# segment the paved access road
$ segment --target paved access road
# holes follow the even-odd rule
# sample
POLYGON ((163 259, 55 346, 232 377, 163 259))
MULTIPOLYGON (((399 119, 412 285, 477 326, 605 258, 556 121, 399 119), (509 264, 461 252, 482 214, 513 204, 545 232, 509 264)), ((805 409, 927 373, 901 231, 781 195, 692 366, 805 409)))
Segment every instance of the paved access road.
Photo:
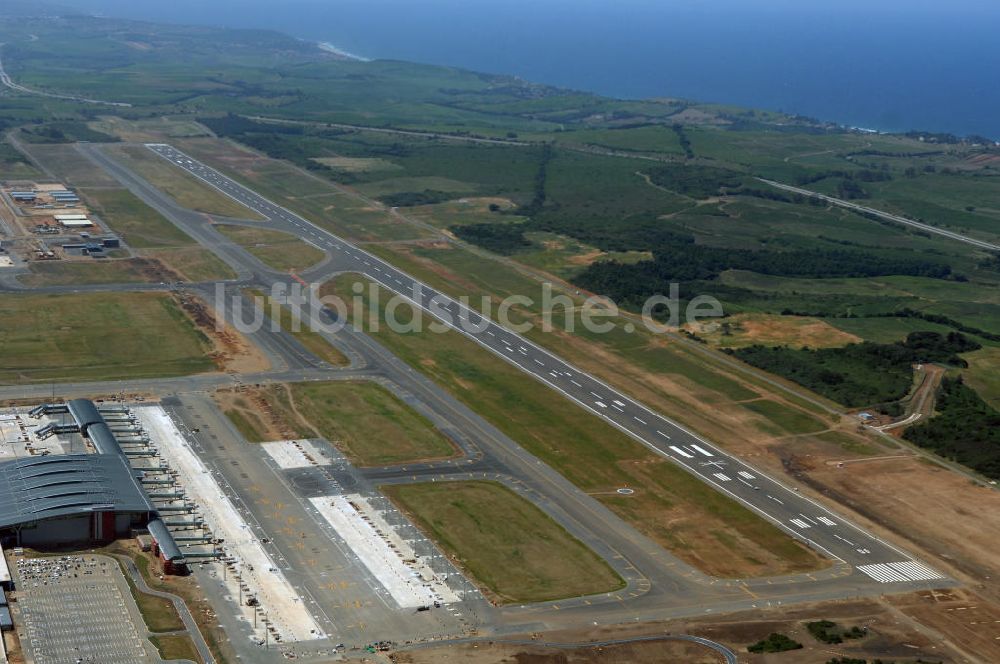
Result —
POLYGON ((932 233, 974 246, 978 248, 994 251, 1000 251, 1000 245, 980 240, 955 232, 872 208, 859 205, 853 202, 837 198, 802 188, 793 186, 761 178, 757 178, 762 182, 779 189, 805 196, 815 198, 840 207, 867 214, 932 233))
MULTIPOLYGON (((107 105, 125 108, 130 108, 133 104, 121 102, 114 102, 92 99, 76 95, 52 93, 28 88, 14 82, 5 69, 0 59, 0 84, 4 85, 13 90, 33 95, 74 101, 93 104, 107 105)), ((5 45, 0 42, 0 50, 5 45)))
POLYGON ((390 290, 408 298, 437 319, 470 338, 525 372, 644 444, 829 557, 847 563, 878 583, 922 586, 943 576, 939 573, 803 495, 773 479, 560 358, 348 242, 336 236, 166 144, 148 144, 150 150, 267 218, 271 227, 294 234, 335 256, 335 271, 330 262, 329 276, 336 272, 359 272, 390 290))

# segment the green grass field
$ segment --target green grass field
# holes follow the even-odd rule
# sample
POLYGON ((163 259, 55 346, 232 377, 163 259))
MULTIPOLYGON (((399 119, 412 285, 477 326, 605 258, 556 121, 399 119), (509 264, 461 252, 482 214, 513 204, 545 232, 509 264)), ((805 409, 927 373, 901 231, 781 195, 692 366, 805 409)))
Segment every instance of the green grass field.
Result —
POLYGON ((382 490, 467 572, 487 594, 501 603, 530 603, 613 591, 624 587, 624 582, 605 562, 538 508, 502 485, 490 482, 468 481, 381 486, 382 490))
POLYGON ((141 260, 124 260, 80 261, 67 262, 63 261, 37 262, 30 265, 30 273, 18 278, 22 284, 32 287, 67 285, 85 285, 119 283, 142 283, 169 280, 170 276, 162 274, 158 271, 152 272, 147 271, 148 265, 141 260))
POLYGON ((235 278, 235 272, 215 255, 127 190, 110 188, 89 188, 81 191, 88 204, 138 255, 158 259, 189 281, 209 281, 235 278))
POLYGON ((395 396, 377 384, 368 382, 328 382, 324 383, 297 383, 289 385, 296 410, 325 438, 331 441, 358 466, 378 466, 448 458, 457 455, 457 448, 425 418, 395 396))
MULTIPOLYGON (((374 336, 402 359, 431 378, 540 459, 564 474, 570 481, 596 497, 643 532, 707 573, 725 576, 771 574, 815 568, 821 564, 815 556, 772 525, 597 418, 456 333, 396 334, 383 325, 374 336), (638 490, 627 498, 615 495, 615 489, 627 486, 638 490)), ((337 281, 334 288, 342 298, 351 294, 351 277, 337 281)))
POLYGON ((64 184, 75 187, 121 187, 119 183, 106 172, 98 167, 89 159, 79 152, 74 145, 68 144, 23 144, 24 148, 38 161, 45 170, 61 180, 64 184))
POLYGON ((150 632, 170 632, 183 630, 185 626, 172 602, 168 599, 148 594, 140 591, 129 573, 125 570, 123 565, 119 562, 124 576, 143 619, 150 632))
POLYGON ((763 417, 780 430, 778 435, 815 433, 820 432, 828 428, 828 424, 815 417, 809 415, 801 411, 770 400, 759 400, 742 404, 745 408, 763 417))
POLYGON ((195 282, 216 281, 235 278, 236 272, 212 252, 197 245, 187 247, 141 250, 140 255, 161 261, 168 268, 176 272, 185 280, 189 282, 195 282))
POLYGON ((213 370, 215 365, 208 356, 209 342, 180 309, 171 296, 151 293, 84 293, 71 295, 8 295, 0 299, 0 336, 4 357, 0 380, 6 384, 17 383, 82 380, 108 380, 192 374, 213 370))
POLYGON ((248 220, 263 220, 260 215, 204 183, 142 146, 116 146, 107 149, 110 154, 162 191, 170 196, 181 206, 204 213, 248 220))
POLYGON ((994 347, 984 347, 983 349, 964 355, 969 364, 969 369, 963 372, 966 383, 976 391, 982 399, 995 408, 1000 410, 1000 370, 1000 348, 994 347))
MULTIPOLYGON (((377 383, 362 381, 330 381, 268 386, 255 390, 255 395, 267 403, 267 411, 278 421, 281 430, 294 437, 323 437, 330 441, 357 466, 381 466, 452 458, 459 454, 458 448, 427 419, 377 383)), ((227 398, 220 392, 217 397, 226 414, 243 436, 250 442, 265 442, 275 439, 274 429, 269 427, 258 407, 243 397, 227 398)))
POLYGON ((293 235, 283 232, 223 224, 215 226, 216 230, 246 249, 250 253, 275 270, 299 272, 320 262, 326 255, 323 251, 301 240, 293 235))
POLYGON ((194 240, 180 229, 129 191, 125 189, 89 188, 83 191, 86 201, 93 211, 97 214, 134 249, 178 247, 195 245, 194 240))
POLYGON ((150 637, 150 641, 153 643, 157 650, 161 659, 165 661, 178 660, 186 660, 196 662, 202 661, 190 637, 186 635, 155 635, 150 637))

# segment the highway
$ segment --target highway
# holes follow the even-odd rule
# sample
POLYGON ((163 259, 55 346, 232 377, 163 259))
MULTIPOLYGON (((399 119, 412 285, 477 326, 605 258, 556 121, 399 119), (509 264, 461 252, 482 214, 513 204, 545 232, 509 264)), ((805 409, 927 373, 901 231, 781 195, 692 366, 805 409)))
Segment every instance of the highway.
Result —
MULTIPOLYGON (((16 83, 10 76, 5 69, 1 58, 0 60, 0 83, 9 88, 16 91, 33 95, 92 104, 105 105, 126 108, 130 108, 133 104, 121 102, 115 102, 93 99, 74 95, 46 92, 32 89, 16 83)), ((0 50, 2 50, 4 44, 0 42, 0 50)))
POLYGON ((336 270, 330 264, 328 277, 339 272, 358 272, 411 301, 438 320, 461 333, 676 464, 830 558, 850 565, 871 581, 901 589, 940 585, 941 574, 791 488, 781 483, 565 361, 374 256, 319 227, 166 144, 148 144, 148 149, 269 219, 273 228, 293 233, 335 256, 336 270))
POLYGON ((1000 245, 972 238, 962 234, 872 208, 859 205, 855 203, 809 190, 761 178, 756 178, 761 182, 782 190, 801 195, 819 199, 839 207, 876 216, 883 219, 915 228, 980 248, 992 251, 1000 251, 1000 245))

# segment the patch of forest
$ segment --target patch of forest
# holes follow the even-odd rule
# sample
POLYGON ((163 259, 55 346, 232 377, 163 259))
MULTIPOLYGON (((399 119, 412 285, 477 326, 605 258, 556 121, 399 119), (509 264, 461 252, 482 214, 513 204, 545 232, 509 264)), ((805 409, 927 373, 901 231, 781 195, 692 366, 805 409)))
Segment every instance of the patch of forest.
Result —
POLYGON ((796 349, 785 346, 770 347, 758 345, 724 351, 756 367, 786 378, 847 407, 860 407, 899 400, 909 392, 913 383, 912 365, 919 363, 941 363, 965 368, 968 364, 958 354, 980 349, 980 344, 957 332, 945 334, 927 331, 917 331, 909 334, 905 340, 887 344, 864 342, 837 348, 808 348, 796 349))
POLYGON ((908 428, 903 435, 906 440, 977 471, 990 478, 1000 480, 1000 412, 988 404, 972 389, 965 385, 960 377, 945 377, 939 389, 936 405, 937 414, 933 417, 908 428))

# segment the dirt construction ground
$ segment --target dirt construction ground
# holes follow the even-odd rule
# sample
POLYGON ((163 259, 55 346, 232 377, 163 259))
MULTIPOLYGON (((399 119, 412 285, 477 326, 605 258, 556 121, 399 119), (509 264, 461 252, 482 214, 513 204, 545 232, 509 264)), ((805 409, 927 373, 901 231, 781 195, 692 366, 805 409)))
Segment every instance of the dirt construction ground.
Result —
MULTIPOLYGON (((724 644, 737 653, 741 664, 826 664, 830 659, 843 657, 910 664, 920 659, 932 663, 994 662, 999 660, 969 658, 947 644, 933 631, 920 626, 907 614, 911 611, 945 615, 949 612, 936 609, 964 605, 967 598, 955 593, 940 596, 939 601, 915 594, 901 597, 895 601, 873 600, 830 602, 784 610, 738 614, 721 620, 716 618, 544 634, 546 642, 577 643, 623 639, 640 635, 685 634, 700 636, 724 644), (868 636, 858 640, 846 640, 841 644, 823 644, 808 633, 805 623, 816 620, 831 620, 844 630, 856 626, 868 629, 868 636), (803 649, 777 654, 750 654, 746 647, 774 632, 786 635, 803 645, 803 649)), ((660 640, 618 645, 579 647, 547 647, 522 643, 482 642, 393 653, 392 660, 399 664, 713 664, 724 661, 719 654, 700 645, 660 640)), ((540 640, 541 635, 525 635, 523 641, 540 640)))

